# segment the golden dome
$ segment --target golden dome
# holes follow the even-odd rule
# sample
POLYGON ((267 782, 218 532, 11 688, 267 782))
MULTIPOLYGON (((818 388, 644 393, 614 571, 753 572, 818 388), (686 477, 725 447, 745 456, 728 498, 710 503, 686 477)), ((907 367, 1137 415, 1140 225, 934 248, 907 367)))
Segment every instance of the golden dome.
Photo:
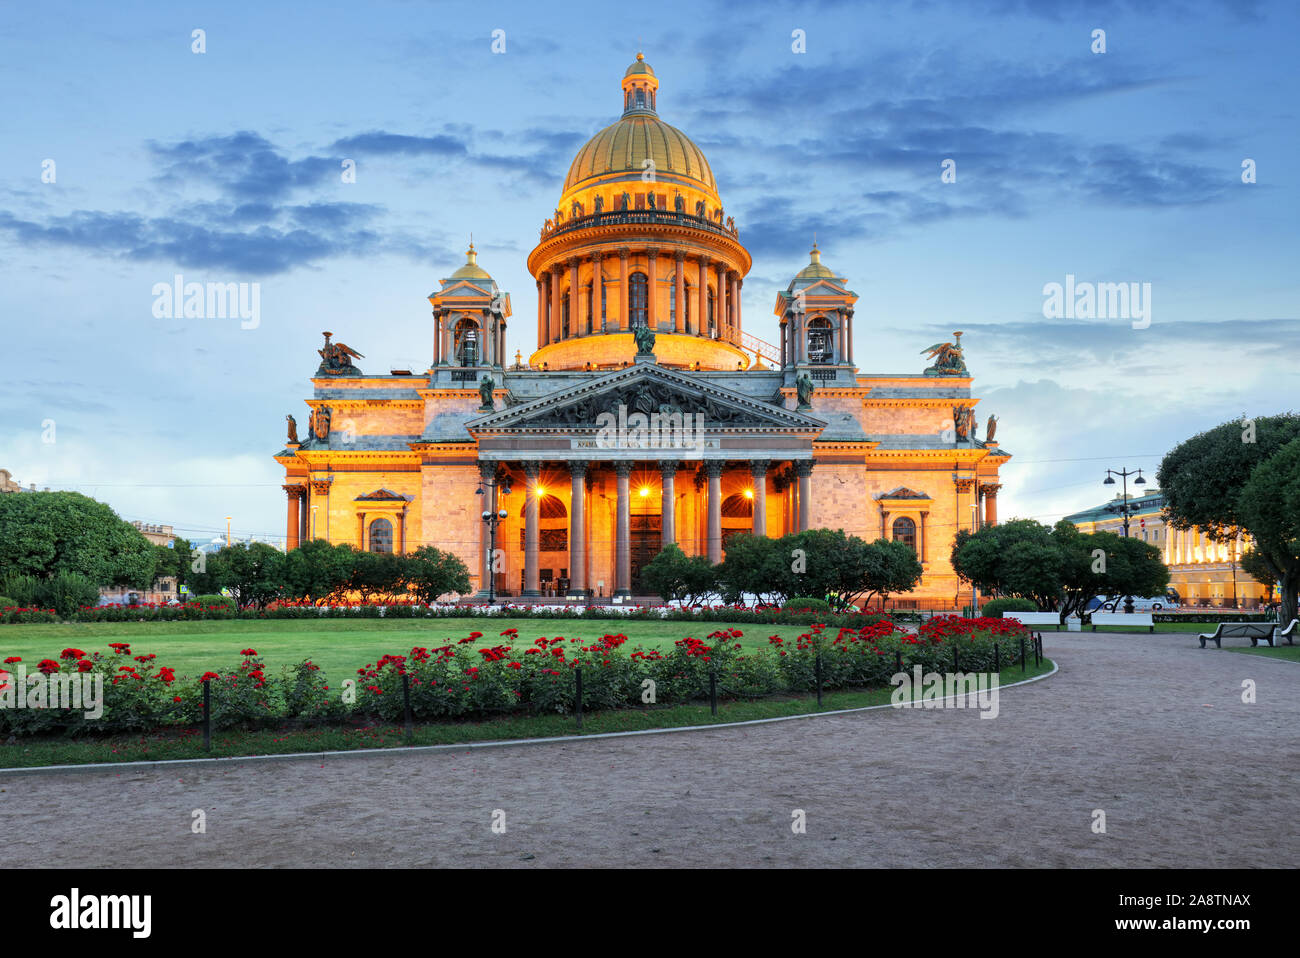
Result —
POLYGON ((701 150, 685 134, 651 114, 641 113, 627 116, 597 133, 578 152, 570 168, 564 187, 565 193, 589 178, 624 172, 634 172, 640 176, 645 170, 644 160, 651 159, 657 176, 678 177, 692 181, 713 194, 717 191, 714 175, 701 150))
POLYGON ((636 59, 625 71, 625 78, 637 74, 647 74, 653 76, 654 71, 649 64, 645 62, 644 53, 638 52, 636 59))
POLYGON ((794 282, 819 279, 836 279, 835 274, 831 269, 820 262, 820 250, 815 246, 810 252, 810 263, 796 275, 794 282))
POLYGON ((469 248, 466 252, 467 262, 451 275, 450 280, 469 279, 492 279, 491 275, 477 264, 477 254, 471 241, 469 248))

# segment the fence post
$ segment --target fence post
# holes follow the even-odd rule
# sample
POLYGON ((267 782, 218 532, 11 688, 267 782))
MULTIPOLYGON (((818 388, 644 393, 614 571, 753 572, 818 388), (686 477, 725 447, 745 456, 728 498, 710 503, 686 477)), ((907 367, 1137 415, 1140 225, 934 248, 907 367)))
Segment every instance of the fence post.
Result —
POLYGON ((1025 641, 1023 636, 1021 636, 1019 641, 1020 651, 1020 656, 1022 667, 1022 675, 1027 671, 1027 663, 1025 649, 1025 641))
POLYGON ((995 640, 994 647, 994 673, 1000 673, 1000 653, 998 644, 995 640))
POLYGON ((580 665, 575 668, 575 713, 577 728, 581 731, 583 723, 583 696, 582 669, 580 665))
POLYGON ((901 656, 901 651, 896 650, 896 674, 902 673, 903 671, 901 656))
POLYGON ((203 739, 205 752, 210 752, 211 748, 211 716, 210 681, 203 681, 203 739))
POLYGON ((1042 637, 1040 632, 1035 635, 1034 650, 1036 668, 1041 664, 1041 658, 1040 654, 1042 637))
POLYGON ((822 670, 822 658, 819 651, 815 657, 815 667, 816 689, 817 703, 820 708, 822 704, 822 685, 823 681, 822 670))
POLYGON ((405 737, 408 744, 411 743, 413 737, 412 718, 410 695, 409 674, 403 671, 402 676, 404 708, 405 737))
POLYGON ((716 670, 711 667, 709 675, 709 691, 711 714, 713 717, 717 717, 717 681, 716 670))
POLYGON ((955 644, 953 648, 954 662, 954 673, 960 673, 959 654, 959 649, 955 644))

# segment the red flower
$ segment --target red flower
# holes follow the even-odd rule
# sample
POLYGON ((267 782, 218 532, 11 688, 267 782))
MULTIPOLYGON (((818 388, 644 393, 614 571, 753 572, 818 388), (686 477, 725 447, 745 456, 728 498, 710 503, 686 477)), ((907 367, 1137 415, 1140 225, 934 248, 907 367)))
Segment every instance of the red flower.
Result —
POLYGON ((37 669, 41 672, 48 675, 59 671, 60 666, 58 662, 50 659, 45 659, 38 663, 37 669))
POLYGON ((93 668, 93 662, 83 659, 77 663, 78 667, 78 672, 82 673, 91 671, 93 668))
POLYGON ((80 659, 85 657, 86 653, 82 650, 71 648, 67 648, 62 651, 60 658, 67 660, 68 659, 80 659))
POLYGON ((257 655, 257 653, 253 648, 241 650, 240 654, 247 657, 252 657, 257 655))
POLYGON ((10 656, 4 660, 5 664, 12 664, 17 663, 22 661, 21 657, 17 656, 10 656))
POLYGON ((200 678, 200 683, 206 683, 211 680, 220 678, 219 674, 208 671, 204 673, 200 678))

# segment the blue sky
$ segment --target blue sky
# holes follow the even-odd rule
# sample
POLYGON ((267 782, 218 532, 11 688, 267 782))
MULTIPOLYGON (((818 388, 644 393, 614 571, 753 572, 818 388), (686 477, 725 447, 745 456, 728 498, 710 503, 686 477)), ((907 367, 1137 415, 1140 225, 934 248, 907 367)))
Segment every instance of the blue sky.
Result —
POLYGON ((459 264, 471 230, 481 261, 514 299, 509 351, 534 349, 535 289, 524 264, 579 145, 619 114, 619 78, 640 45, 660 78, 659 114, 702 146, 755 263, 742 292, 746 330, 775 340, 774 295, 804 263, 815 230, 825 259, 858 294, 855 353, 865 372, 920 372, 923 348, 961 328, 983 418, 999 414, 999 441, 1012 452, 999 512, 1050 520, 1103 500, 1106 467, 1155 467, 1170 445, 1226 419, 1291 409, 1300 390, 1300 251, 1295 39, 1300 33, 1300 7, 1290 2, 983 2, 576 5, 427 3, 11 4, 0 8, 0 305, 9 374, 0 381, 0 464, 24 483, 83 491, 111 503, 125 518, 171 523, 201 538, 223 531, 229 514, 236 534, 282 535, 284 500, 276 462, 286 412, 302 417, 322 328, 366 355, 363 369, 426 368, 432 353, 428 293, 459 264), (236 319, 155 319, 152 288, 180 273, 189 281, 261 283, 261 324, 244 330, 236 319), (1043 287, 1070 274, 1082 281, 1151 283, 1152 321, 1043 318, 1043 287), (341 182, 341 160, 356 160, 356 183, 341 182), (1257 183, 1241 183, 1243 159, 1256 161, 1257 183), (940 182, 944 159, 956 160, 956 182, 940 182), (205 30, 206 53, 192 53, 192 30, 205 30), (792 52, 792 31, 805 31, 807 53, 792 52), (1106 53, 1092 53, 1094 29, 1106 31, 1106 53), (55 160, 55 183, 41 181, 44 160, 55 160), (491 53, 496 29, 505 31, 505 54, 491 53))

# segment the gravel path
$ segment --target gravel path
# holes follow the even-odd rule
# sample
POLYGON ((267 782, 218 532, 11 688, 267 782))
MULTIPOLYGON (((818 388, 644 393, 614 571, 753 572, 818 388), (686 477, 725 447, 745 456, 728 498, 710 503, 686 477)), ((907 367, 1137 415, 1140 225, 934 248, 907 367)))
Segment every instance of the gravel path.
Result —
POLYGON ((1300 809, 1300 668, 1296 664, 1196 647, 1192 635, 1048 635, 1044 644, 1062 672, 1044 681, 1004 692, 997 720, 980 720, 977 710, 891 710, 691 733, 444 752, 54 773, 0 774, 0 825, 7 867, 256 866, 1011 866, 1015 867, 1294 866, 1300 859, 1300 833, 1292 826, 1300 809), (1255 680, 1258 702, 1242 704, 1242 680, 1255 680), (791 833, 794 809, 806 811, 807 834, 791 833), (190 832, 195 808, 206 812, 206 835, 190 832), (1093 833, 1094 808, 1105 812, 1106 834, 1093 833), (505 813, 504 835, 490 828, 497 809, 505 813))

